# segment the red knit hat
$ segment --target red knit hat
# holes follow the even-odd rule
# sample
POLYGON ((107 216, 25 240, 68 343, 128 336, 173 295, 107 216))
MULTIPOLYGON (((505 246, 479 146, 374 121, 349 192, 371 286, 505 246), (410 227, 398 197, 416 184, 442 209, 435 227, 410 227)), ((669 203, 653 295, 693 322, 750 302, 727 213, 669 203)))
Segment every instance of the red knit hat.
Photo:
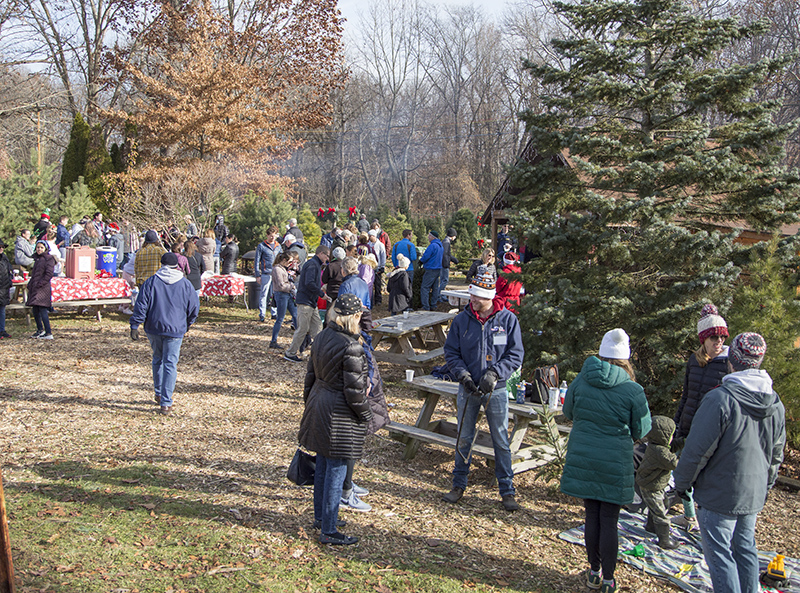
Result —
POLYGON ((46 213, 42 213, 41 216, 42 219, 45 219, 50 220, 50 216, 46 213))
POLYGON ((708 337, 717 336, 729 336, 726 322, 724 318, 720 316, 717 307, 711 303, 707 303, 701 310, 701 317, 697 325, 697 329, 700 342, 703 343, 708 337))

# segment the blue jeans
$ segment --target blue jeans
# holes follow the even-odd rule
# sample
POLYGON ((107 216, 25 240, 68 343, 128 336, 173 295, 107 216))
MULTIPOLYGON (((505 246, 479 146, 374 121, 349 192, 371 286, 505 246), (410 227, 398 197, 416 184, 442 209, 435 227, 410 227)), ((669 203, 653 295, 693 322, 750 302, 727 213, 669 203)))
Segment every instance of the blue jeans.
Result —
POLYGON ((4 305, 0 305, 0 333, 6 332, 5 331, 6 315, 6 306, 4 305))
POLYGON ((277 318, 273 327, 271 342, 276 343, 287 309, 289 310, 294 326, 297 329, 297 308, 295 302, 290 293, 284 292, 275 292, 274 295, 277 306, 277 318))
POLYGON ((318 453, 315 470, 314 493, 314 514, 315 520, 321 520, 321 533, 327 535, 338 533, 337 524, 339 507, 348 464, 346 459, 327 458, 318 453))
POLYGON ((152 371, 155 395, 159 397, 161 406, 170 407, 173 403, 173 397, 177 376, 177 369, 183 337, 178 338, 151 334, 146 334, 153 350, 152 363, 152 371))
POLYGON ((759 567, 755 537, 755 529, 757 514, 745 515, 727 515, 714 512, 701 507, 697 515, 702 537, 703 552, 708 567, 714 590, 729 593, 756 593, 760 592, 759 579, 759 567))
POLYGON ((439 298, 439 289, 440 269, 436 269, 430 270, 426 269, 423 274, 423 278, 421 288, 421 294, 422 308, 426 310, 434 310, 438 304, 439 298))
MULTIPOLYGON (((449 268, 442 267, 440 271, 439 293, 446 289, 446 287, 449 281, 449 268)), ((440 296, 438 303, 439 302, 448 302, 448 298, 440 296)))
POLYGON ((476 425, 481 406, 485 409, 486 418, 491 434, 495 458, 495 472, 501 496, 516 493, 512 483, 513 473, 508 432, 508 397, 506 389, 504 385, 495 390, 493 394, 481 397, 467 395, 463 385, 459 385, 457 400, 458 418, 459 426, 463 423, 456 453, 453 474, 453 487, 466 489, 470 467, 471 455, 465 462, 463 458, 467 456, 476 433, 476 425))
POLYGON ((49 321, 49 308, 47 307, 33 306, 32 309, 38 332, 45 331, 46 334, 51 334, 51 327, 49 321))
POLYGON ((413 280, 414 270, 413 268, 409 266, 409 267, 407 270, 407 271, 409 278, 409 283, 412 287, 413 285, 413 280))
MULTIPOLYGON (((266 318, 266 309, 271 295, 272 281, 272 275, 271 274, 262 274, 261 277, 259 309, 259 314, 260 318, 266 318)), ((276 308, 271 308, 271 315, 275 316, 277 312, 276 308)))

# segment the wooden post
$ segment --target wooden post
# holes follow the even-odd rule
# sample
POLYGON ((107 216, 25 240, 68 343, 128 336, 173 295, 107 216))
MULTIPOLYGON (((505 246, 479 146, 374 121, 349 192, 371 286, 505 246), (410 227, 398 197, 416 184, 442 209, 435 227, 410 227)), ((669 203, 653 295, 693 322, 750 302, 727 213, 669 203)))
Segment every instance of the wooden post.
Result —
POLYGON ((15 589, 13 567, 10 538, 7 521, 5 502, 2 481, 2 472, 0 469, 0 593, 14 593, 15 589))

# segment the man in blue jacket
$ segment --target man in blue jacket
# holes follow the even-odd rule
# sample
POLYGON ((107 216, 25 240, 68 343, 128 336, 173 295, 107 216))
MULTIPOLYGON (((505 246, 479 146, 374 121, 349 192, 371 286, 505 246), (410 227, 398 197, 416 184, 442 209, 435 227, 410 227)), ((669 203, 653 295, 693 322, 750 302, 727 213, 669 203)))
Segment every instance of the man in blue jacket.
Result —
POLYGON ((438 235, 438 231, 430 230, 428 234, 429 244, 420 259, 420 263, 424 268, 423 278, 421 288, 421 294, 422 308, 425 310, 435 310, 439 303, 440 289, 440 276, 442 265, 443 251, 443 247, 438 235))
POLYGON ((445 360, 450 371, 460 383, 457 399, 457 414, 460 432, 456 450, 452 490, 443 496, 444 502, 455 503, 461 499, 467 485, 471 459, 471 449, 475 434, 478 415, 483 405, 491 436, 495 458, 495 472, 504 508, 510 512, 519 509, 512 480, 513 473, 508 431, 508 399, 505 382, 522 364, 524 353, 519 322, 514 314, 503 308, 496 308, 493 302, 495 291, 494 275, 479 271, 469 286, 470 302, 454 319, 444 346, 445 360))
POLYGON ((322 266, 328 261, 330 249, 323 245, 319 245, 316 250, 315 255, 306 262, 298 276, 296 300, 298 324, 290 347, 284 354, 285 359, 295 362, 302 362, 299 351, 307 335, 313 340, 322 329, 322 323, 317 305, 318 299, 326 296, 322 288, 321 278, 322 274, 322 266))
MULTIPOLYGON (((267 238, 260 242, 256 248, 256 254, 253 263, 253 274, 256 278, 256 283, 261 285, 261 292, 258 304, 258 320, 263 322, 267 314, 267 304, 272 297, 272 266, 277 256, 281 251, 281 244, 274 239, 278 236, 278 227, 272 226, 267 229, 267 238)), ((278 312, 277 307, 270 307, 271 316, 274 320, 278 312)))
POLYGON ((755 540, 755 528, 757 515, 764 505, 769 491, 776 481, 786 439, 784 406, 772 387, 772 380, 767 372, 759 368, 766 351, 766 344, 762 336, 754 332, 736 335, 729 348, 728 363, 730 373, 722 378, 722 385, 705 394, 693 419, 678 466, 674 472, 675 488, 684 498, 691 487, 698 506, 698 520, 701 531, 704 556, 708 565, 714 591, 730 593, 756 593, 760 591, 758 553, 755 540))
POLYGON ((402 233, 403 238, 394 245, 391 252, 391 258, 394 268, 398 268, 398 261, 397 256, 401 254, 408 258, 410 262, 407 271, 410 283, 413 285, 413 276, 415 263, 417 259, 417 254, 416 247, 412 241, 413 230, 409 229, 405 229, 402 233))
POLYGON ((170 414, 173 403, 173 397, 177 376, 177 367, 183 337, 198 316, 199 304, 197 293, 182 271, 178 270, 178 259, 175 253, 170 252, 164 254, 161 259, 162 267, 141 286, 130 322, 130 336, 134 341, 139 339, 139 326, 144 322, 144 328, 152 349, 152 369, 155 399, 160 405, 160 413, 165 415, 170 414))

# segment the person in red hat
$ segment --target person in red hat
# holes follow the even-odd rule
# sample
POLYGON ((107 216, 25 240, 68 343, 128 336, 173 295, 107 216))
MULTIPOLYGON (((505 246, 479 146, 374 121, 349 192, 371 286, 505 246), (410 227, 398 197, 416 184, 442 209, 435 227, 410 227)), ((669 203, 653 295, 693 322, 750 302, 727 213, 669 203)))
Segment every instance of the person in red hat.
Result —
POLYGON ((496 308, 506 308, 517 314, 523 286, 520 281, 508 279, 507 274, 516 274, 521 273, 518 254, 512 251, 507 251, 503 256, 503 266, 496 282, 496 295, 493 300, 496 308))
POLYGON ((42 213, 39 221, 34 225, 33 230, 33 234, 37 240, 41 239, 44 235, 47 230, 51 225, 49 213, 42 213))

